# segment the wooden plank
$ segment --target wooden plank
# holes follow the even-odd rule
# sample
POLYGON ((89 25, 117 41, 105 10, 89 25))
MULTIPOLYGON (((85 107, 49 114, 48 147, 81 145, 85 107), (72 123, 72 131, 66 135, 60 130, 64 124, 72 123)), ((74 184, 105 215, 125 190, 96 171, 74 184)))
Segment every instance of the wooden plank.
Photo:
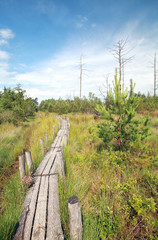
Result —
POLYGON ((58 140, 58 136, 55 137, 57 138, 55 138, 53 143, 51 144, 51 148, 55 148, 57 140, 58 140))
POLYGON ((45 168, 48 162, 50 157, 51 157, 52 151, 52 149, 49 149, 49 150, 46 154, 39 166, 36 170, 34 174, 33 175, 33 176, 37 176, 41 175, 45 168))
POLYGON ((19 240, 23 239, 23 235, 25 223, 27 215, 29 211, 29 207, 33 192, 34 186, 34 184, 29 190, 27 194, 22 208, 22 212, 19 220, 18 227, 16 231, 16 233, 14 237, 14 240, 19 240))
POLYGON ((65 177, 64 165, 63 156, 61 149, 59 149, 61 150, 57 152, 56 160, 58 169, 58 173, 61 178, 65 177))
POLYGON ((54 163, 54 162, 56 155, 57 150, 55 148, 51 155, 47 164, 42 174, 42 176, 47 175, 48 175, 50 171, 52 166, 54 163))
POLYGON ((67 131, 65 130, 63 130, 63 135, 61 143, 61 146, 65 145, 66 147, 68 140, 67 131))
POLYGON ((31 153, 28 149, 26 152, 25 150, 25 158, 28 166, 29 174, 32 175, 33 171, 33 167, 34 169, 33 165, 31 153))
POLYGON ((22 179, 26 176, 25 163, 25 156, 26 155, 22 154, 20 155, 19 156, 19 168, 21 179, 22 179))
POLYGON ((38 176, 43 174, 48 176, 35 177, 35 183, 30 189, 27 195, 22 209, 22 213, 19 222, 19 226, 15 235, 14 240, 29 240, 27 239, 36 240, 43 240, 47 237, 47 240, 56 240, 56 239, 60 240, 64 239, 61 226, 59 210, 58 182, 58 173, 63 172, 63 168, 64 164, 62 148, 62 143, 66 135, 69 131, 68 125, 66 120, 62 120, 62 129, 58 133, 54 141, 49 150, 46 154, 43 160, 35 172, 34 176, 38 176))
POLYGON ((61 146, 61 142, 63 134, 63 130, 61 130, 60 133, 59 137, 58 135, 58 140, 56 144, 56 148, 62 147, 61 146))
POLYGON ((48 204, 48 208, 47 225, 47 229, 46 240, 64 240, 64 238, 61 225, 60 216, 59 202, 58 185, 58 176, 56 175, 51 175, 49 178, 49 191, 48 204))
POLYGON ((51 169, 49 174, 51 175, 58 174, 58 167, 57 158, 57 154, 55 157, 54 163, 51 169))
POLYGON ((62 134, 62 130, 60 129, 58 132, 56 137, 54 141, 51 146, 51 148, 55 148, 62 134))
POLYGON ((37 204, 35 217, 33 225, 32 238, 30 239, 35 240, 43 240, 45 239, 46 225, 46 214, 47 202, 48 184, 48 176, 42 176, 41 179, 41 183, 39 193, 38 200, 37 204))
POLYGON ((31 200, 29 206, 29 208, 25 222, 24 232, 23 236, 23 240, 27 240, 30 239, 31 235, 33 221, 35 213, 36 207, 36 203, 38 198, 38 194, 41 180, 40 176, 39 178, 38 176, 35 180, 35 182, 32 194, 31 200))

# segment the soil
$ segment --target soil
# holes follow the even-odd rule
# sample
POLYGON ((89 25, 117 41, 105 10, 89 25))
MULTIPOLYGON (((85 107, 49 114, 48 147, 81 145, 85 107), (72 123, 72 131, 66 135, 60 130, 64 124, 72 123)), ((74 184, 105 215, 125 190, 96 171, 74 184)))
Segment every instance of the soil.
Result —
POLYGON ((13 174, 16 173, 19 167, 19 164, 17 159, 14 163, 14 164, 7 168, 2 171, 0 175, 0 194, 2 191, 2 187, 5 182, 8 181, 13 174))

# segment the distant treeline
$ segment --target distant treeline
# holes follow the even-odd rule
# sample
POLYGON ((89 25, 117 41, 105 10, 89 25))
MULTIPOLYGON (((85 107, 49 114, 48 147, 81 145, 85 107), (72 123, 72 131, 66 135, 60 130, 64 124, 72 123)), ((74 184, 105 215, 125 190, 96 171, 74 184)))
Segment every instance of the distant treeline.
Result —
POLYGON ((88 98, 84 97, 82 98, 76 97, 75 96, 73 100, 68 99, 64 100, 60 98, 57 100, 53 99, 44 100, 40 103, 39 108, 40 111, 43 111, 54 112, 58 114, 65 114, 73 112, 88 113, 95 113, 95 109, 97 104, 101 104, 101 100, 92 93, 90 92, 88 98))
POLYGON ((21 89, 21 87, 19 84, 17 87, 13 89, 4 87, 4 89, 1 93, 0 91, 0 124, 4 122, 12 122, 15 124, 17 124, 21 122, 26 120, 29 116, 33 116, 36 111, 38 111, 38 105, 37 98, 35 99, 33 99, 29 97, 27 97, 26 92, 25 90, 21 89))
MULTIPOLYGON (((26 91, 22 89, 20 85, 13 89, 4 87, 4 90, 0 94, 0 124, 4 122, 12 122, 16 124, 26 120, 28 117, 33 116, 35 112, 40 111, 49 112, 53 112, 58 114, 77 113, 90 113, 94 114, 97 113, 95 109, 97 105, 104 104, 106 105, 106 108, 109 108, 112 103, 111 99, 108 97, 106 97, 102 100, 90 92, 88 98, 85 97, 81 98, 75 96, 73 100, 69 99, 64 100, 60 98, 56 100, 54 98, 42 101, 38 107, 37 97, 34 99, 26 95, 26 91)), ((139 93, 135 94, 139 99, 139 105, 136 111, 153 111, 158 110, 158 96, 154 97, 150 96, 151 95, 146 96, 143 94, 139 93)))
MULTIPOLYGON (((109 97, 105 97, 103 101, 99 98, 95 96, 96 95, 90 92, 88 98, 84 97, 82 98, 76 97, 72 100, 68 99, 64 100, 60 98, 57 100, 53 99, 44 100, 40 103, 39 108, 40 111, 54 112, 58 114, 65 114, 73 112, 88 113, 96 113, 96 106, 101 104, 105 104, 108 109, 111 103, 111 99, 109 97)), ((154 97, 150 96, 151 95, 145 96, 144 94, 138 93, 139 94, 135 94, 139 99, 139 104, 137 110, 138 111, 153 111, 158 110, 158 96, 154 97)))
POLYGON ((146 95, 142 94, 139 92, 138 94, 134 94, 138 97, 139 97, 139 104, 137 110, 138 111, 153 111, 158 110, 158 96, 150 96, 150 94, 147 95, 149 96, 144 96, 146 95))

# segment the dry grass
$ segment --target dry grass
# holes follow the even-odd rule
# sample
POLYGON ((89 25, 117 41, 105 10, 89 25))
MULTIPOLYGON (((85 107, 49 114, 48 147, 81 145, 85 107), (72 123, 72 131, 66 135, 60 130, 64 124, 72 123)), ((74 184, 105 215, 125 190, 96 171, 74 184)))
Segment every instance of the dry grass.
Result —
POLYGON ((45 143, 45 152, 47 151, 51 144, 54 138, 53 133, 53 125, 57 127, 58 119, 56 119, 54 115, 45 116, 41 115, 43 116, 38 115, 35 119, 25 123, 18 127, 11 124, 4 124, 0 126, 0 138, 2 147, 0 151, 2 150, 1 155, 1 161, 3 168, 1 168, 1 179, 3 179, 0 196, 0 240, 8 240, 12 239, 15 230, 16 224, 18 220, 20 215, 21 209, 25 196, 26 192, 21 188, 21 182, 18 169, 15 168, 15 162, 17 158, 18 160, 18 155, 26 149, 31 150, 32 157, 34 164, 35 169, 43 158, 41 154, 40 138, 45 138, 45 133, 48 133, 48 144, 45 143), (10 156, 11 159, 7 159, 8 155, 4 151, 5 148, 7 152, 11 153, 10 156), (9 170, 14 169, 14 172, 9 170))

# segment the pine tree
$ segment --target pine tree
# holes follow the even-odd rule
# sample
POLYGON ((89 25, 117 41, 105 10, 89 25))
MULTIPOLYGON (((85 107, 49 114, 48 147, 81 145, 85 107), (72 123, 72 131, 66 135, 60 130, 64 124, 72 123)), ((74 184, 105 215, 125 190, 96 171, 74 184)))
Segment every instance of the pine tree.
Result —
POLYGON ((130 79, 130 91, 122 89, 120 89, 120 80, 117 76, 117 68, 116 70, 113 83, 113 88, 109 87, 108 96, 113 100, 108 111, 104 105, 100 106, 98 105, 96 109, 100 115, 105 121, 98 125, 99 131, 99 137, 102 138, 105 143, 109 144, 113 140, 116 144, 116 148, 119 150, 129 147, 131 142, 140 141, 144 140, 148 133, 148 129, 147 124, 149 119, 148 118, 144 120, 144 124, 142 125, 139 120, 134 119, 138 105, 139 99, 135 96, 134 91, 135 84, 130 79))

